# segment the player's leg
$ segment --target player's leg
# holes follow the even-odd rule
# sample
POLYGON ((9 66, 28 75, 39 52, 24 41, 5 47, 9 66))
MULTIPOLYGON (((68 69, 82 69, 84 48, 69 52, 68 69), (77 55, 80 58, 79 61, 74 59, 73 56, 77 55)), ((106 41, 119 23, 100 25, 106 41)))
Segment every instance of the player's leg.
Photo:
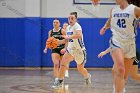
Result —
POLYGON ((86 68, 85 67, 84 68, 85 64, 77 64, 77 68, 80 73, 84 76, 86 86, 87 84, 91 84, 91 74, 89 73, 88 72, 86 68))
POLYGON ((114 78, 115 68, 115 64, 113 64, 112 71, 112 75, 114 78))
MULTIPOLYGON (((69 67, 69 63, 66 68, 65 75, 65 77, 69 77, 69 72, 68 71, 69 67)), ((62 59, 63 55, 61 56, 60 65, 62 63, 62 59)))
MULTIPOLYGON (((116 70, 117 69, 115 64, 114 63, 112 70, 112 75, 114 79, 114 75, 116 70)), ((115 85, 113 83, 113 93, 115 93, 115 85)), ((125 87, 124 86, 123 93, 127 92, 126 91, 125 87)))
POLYGON ((59 65, 60 55, 57 53, 52 53, 51 57, 52 55, 52 59, 54 67, 53 66, 54 72, 54 77, 57 78, 58 78, 59 72, 59 65))
POLYGON ((129 74, 134 60, 132 59, 126 58, 124 59, 125 69, 125 74, 124 78, 127 82, 128 77, 128 73, 129 74))
MULTIPOLYGON (((126 58, 124 59, 125 69, 125 73, 124 77, 125 81, 125 86, 126 84, 126 82, 128 78, 128 74, 129 74, 132 66, 133 60, 133 59, 126 58)), ((127 92, 126 91, 125 88, 124 86, 123 93, 127 92)))
POLYGON ((125 79, 124 78, 125 72, 124 59, 124 55, 122 49, 118 48, 117 48, 113 51, 112 51, 111 55, 113 59, 115 65, 114 70, 114 81, 115 89, 115 93, 122 93, 125 83, 125 79))
POLYGON ((59 72, 59 79, 63 79, 65 74, 66 68, 67 70, 67 66, 73 59, 73 57, 70 53, 66 52, 63 56, 62 61, 59 72))
POLYGON ((130 75, 132 79, 137 80, 139 83, 140 81, 140 74, 138 72, 138 62, 137 64, 138 60, 137 62, 135 61, 134 61, 130 71, 130 75))
POLYGON ((86 62, 86 50, 78 50, 80 51, 76 51, 75 55, 74 53, 74 58, 77 64, 77 68, 79 72, 83 75, 86 81, 86 85, 87 84, 91 83, 91 76, 88 72, 86 68, 84 67, 86 62))
POLYGON ((86 65, 84 64, 77 64, 77 68, 78 70, 84 77, 86 80, 88 77, 88 73, 87 68, 86 70, 84 66, 86 65))
POLYGON ((139 53, 140 52, 136 51, 136 57, 131 68, 130 74, 131 78, 138 81, 139 83, 140 81, 140 74, 138 72, 138 66, 139 60, 140 58, 139 53))
MULTIPOLYGON (((138 58, 138 52, 136 52, 136 47, 135 44, 133 43, 130 45, 129 51, 127 55, 128 57, 130 57, 131 59, 128 60, 128 62, 127 62, 127 60, 126 60, 126 63, 128 68, 131 61, 131 64, 134 64, 131 66, 131 68, 129 72, 132 78, 137 80, 139 78, 140 81, 140 78, 138 77, 139 75, 138 75, 138 66, 137 66, 138 64, 137 63, 138 63, 138 60, 137 59, 134 59, 135 57, 138 58), (132 58, 133 58, 133 59, 132 58), (128 62, 129 62, 129 63, 128 62)), ((128 69, 129 69, 129 68, 128 69)), ((126 79, 127 79, 127 78, 126 79)))
POLYGON ((62 81, 63 83, 65 72, 67 67, 67 63, 68 64, 73 60, 73 56, 67 52, 63 55, 63 56, 61 65, 59 71, 59 78, 56 84, 55 82, 54 85, 51 87, 55 88, 63 86, 62 85, 62 81))

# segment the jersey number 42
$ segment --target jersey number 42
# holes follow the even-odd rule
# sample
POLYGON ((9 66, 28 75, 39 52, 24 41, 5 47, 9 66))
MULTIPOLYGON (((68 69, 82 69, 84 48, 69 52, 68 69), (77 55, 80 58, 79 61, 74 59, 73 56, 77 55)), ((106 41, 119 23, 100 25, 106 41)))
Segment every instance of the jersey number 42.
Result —
POLYGON ((118 19, 117 24, 120 28, 126 28, 126 23, 125 19, 118 19))

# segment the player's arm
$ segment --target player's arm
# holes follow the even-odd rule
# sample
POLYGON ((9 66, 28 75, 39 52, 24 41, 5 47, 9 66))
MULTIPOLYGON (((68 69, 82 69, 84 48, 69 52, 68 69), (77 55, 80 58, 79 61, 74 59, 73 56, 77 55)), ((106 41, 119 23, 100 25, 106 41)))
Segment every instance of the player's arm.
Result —
POLYGON ((100 33, 100 35, 103 35, 108 28, 110 28, 110 26, 112 15, 112 10, 111 10, 109 19, 106 21, 105 25, 101 28, 100 33))
POLYGON ((138 17, 139 21, 138 24, 140 28, 140 9, 139 7, 135 7, 135 14, 137 19, 138 17))
POLYGON ((75 30, 75 34, 67 36, 68 37, 64 37, 67 39, 77 39, 82 38, 82 31, 80 30, 75 30))
POLYGON ((100 54, 99 52, 98 58, 101 58, 105 55, 110 52, 110 47, 108 48, 104 51, 103 50, 100 54))
POLYGON ((70 39, 75 39, 82 38, 82 31, 80 30, 75 30, 75 34, 71 35, 67 35, 69 36, 65 35, 61 36, 66 39, 62 41, 63 40, 59 41, 59 44, 63 44, 69 41, 67 40, 70 39))
MULTIPOLYGON (((66 39, 62 39, 64 40, 58 40, 58 43, 61 44, 65 44, 65 47, 60 51, 62 55, 63 54, 67 51, 66 50, 68 45, 68 40, 66 39)), ((66 30, 62 29, 62 35, 66 35, 66 30)))
POLYGON ((60 51, 62 55, 63 54, 67 51, 66 50, 68 45, 68 39, 66 43, 65 41, 65 47, 60 51))
POLYGON ((140 16, 140 8, 139 7, 135 7, 135 12, 136 18, 138 18, 139 20, 140 16))
POLYGON ((61 31, 62 35, 66 35, 66 30, 62 29, 61 31))
POLYGON ((66 39, 62 39, 64 40, 58 40, 58 44, 65 44, 69 41, 66 39))
POLYGON ((48 38, 51 37, 51 29, 48 33, 48 38))
MULTIPOLYGON (((58 44, 65 44, 69 41, 68 40, 64 39, 62 40, 58 40, 58 44)), ((62 30, 61 34, 62 32, 62 37, 65 36, 66 36, 66 32, 63 28, 62 30)))
POLYGON ((138 23, 139 29, 140 27, 140 19, 138 23))
MULTIPOLYGON (((47 48, 48 50, 47 46, 47 44, 44 49, 44 53, 47 53, 47 48)), ((48 33, 48 38, 51 37, 51 29, 48 33)))
MULTIPOLYGON (((48 38, 52 37, 51 36, 51 29, 48 33, 48 38)), ((47 44, 46 47, 44 48, 47 48, 47 44)))
POLYGON ((109 18, 103 28, 106 30, 109 28, 110 28, 110 26, 111 18, 109 18))

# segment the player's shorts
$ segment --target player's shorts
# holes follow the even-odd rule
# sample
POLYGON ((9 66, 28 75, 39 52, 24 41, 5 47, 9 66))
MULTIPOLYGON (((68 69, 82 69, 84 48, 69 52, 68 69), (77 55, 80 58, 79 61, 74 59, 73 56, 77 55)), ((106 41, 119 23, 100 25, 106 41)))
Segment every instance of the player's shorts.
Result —
POLYGON ((136 58, 134 60, 133 65, 138 65, 139 61, 140 60, 138 51, 136 49, 136 58))
POLYGON ((86 57, 87 53, 86 55, 86 49, 85 48, 81 49, 73 49, 67 48, 67 52, 72 55, 74 59, 78 65, 81 64, 85 64, 86 62, 86 57))
POLYGON ((135 40, 128 41, 127 39, 127 41, 123 41, 118 39, 117 40, 115 39, 111 39, 110 41, 110 45, 111 51, 109 52, 111 52, 117 48, 121 48, 122 49, 124 53, 124 57, 127 58, 132 58, 136 57, 136 49, 135 40))
POLYGON ((56 53, 60 55, 61 56, 65 55, 63 53, 62 55, 60 51, 65 47, 58 47, 54 49, 52 49, 52 53, 56 53))
POLYGON ((137 49, 136 50, 136 57, 139 62, 140 59, 140 55, 137 49))
POLYGON ((138 65, 139 62, 136 58, 133 63, 133 65, 138 65))

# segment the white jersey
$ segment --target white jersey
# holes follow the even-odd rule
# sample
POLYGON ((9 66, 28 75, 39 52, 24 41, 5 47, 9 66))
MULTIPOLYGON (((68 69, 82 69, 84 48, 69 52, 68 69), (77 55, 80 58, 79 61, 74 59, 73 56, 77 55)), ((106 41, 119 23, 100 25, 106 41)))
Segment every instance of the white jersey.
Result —
MULTIPOLYGON (((85 48, 84 45, 83 39, 83 35, 82 34, 82 38, 78 39, 69 39, 68 42, 68 47, 66 47, 73 50, 77 49, 81 49, 85 48)), ((82 29, 80 25, 76 22, 73 26, 71 26, 69 25, 66 29, 66 34, 67 36, 72 35, 77 33, 74 31, 78 30, 82 31, 82 29)))
POLYGON ((134 10, 136 6, 135 6, 131 4, 132 5, 130 5, 124 9, 123 10, 118 6, 117 5, 114 9, 113 7, 112 11, 111 26, 111 30, 113 35, 112 39, 116 40, 117 39, 126 40, 124 41, 129 40, 135 40, 135 31, 137 18, 135 16, 134 10))

